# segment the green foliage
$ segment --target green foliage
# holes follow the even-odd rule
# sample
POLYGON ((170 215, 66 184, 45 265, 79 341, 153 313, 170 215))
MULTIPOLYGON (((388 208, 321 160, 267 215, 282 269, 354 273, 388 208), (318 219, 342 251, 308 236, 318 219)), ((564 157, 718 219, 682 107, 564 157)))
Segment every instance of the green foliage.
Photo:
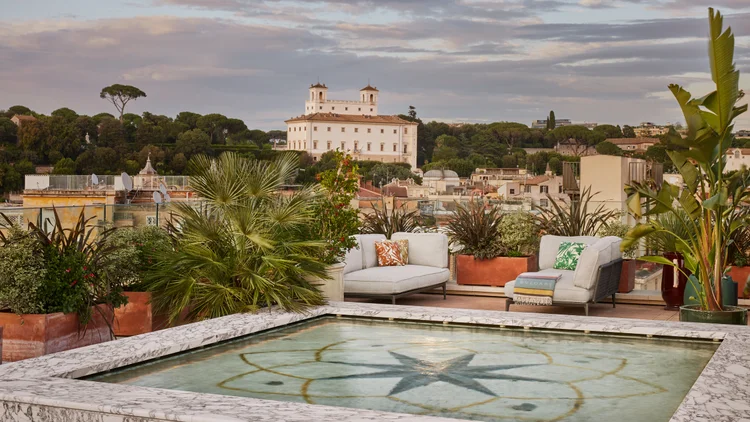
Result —
POLYGON ((128 102, 142 97, 146 97, 146 93, 136 87, 128 85, 114 84, 113 85, 103 88, 100 93, 100 98, 110 100, 120 114, 120 122, 123 121, 124 110, 128 102))
POLYGON ((608 141, 604 141, 596 145, 596 150, 598 154, 602 155, 623 156, 623 150, 616 145, 608 141))
POLYGON ((78 115, 74 110, 64 107, 54 110, 51 114, 51 116, 60 117, 69 122, 75 121, 78 115))
POLYGON ((351 157, 336 150, 335 155, 336 168, 325 171, 319 175, 320 183, 323 193, 315 204, 313 212, 316 216, 313 223, 310 227, 312 233, 311 238, 322 237, 327 243, 322 259, 323 263, 330 264, 340 262, 348 251, 357 245, 356 240, 352 237, 359 232, 360 223, 357 209, 350 206, 359 189, 358 169, 351 157))
POLYGON ((499 224, 498 228, 500 232, 500 241, 504 249, 504 254, 508 256, 528 256, 534 254, 538 250, 540 238, 539 231, 534 218, 529 212, 518 211, 502 215, 499 224))
MULTIPOLYGON (((623 215, 619 214, 612 220, 608 221, 605 225, 601 226, 597 233, 598 237, 615 236, 623 239, 631 228, 632 227, 621 221, 623 215)), ((623 258, 627 259, 631 259, 635 258, 639 245, 636 243, 623 250, 622 253, 623 258)))
POLYGON ((575 125, 569 126, 562 126, 555 129, 547 134, 547 138, 555 143, 568 144, 572 149, 575 156, 580 156, 589 148, 594 147, 605 140, 605 136, 600 132, 592 131, 583 126, 575 125))
POLYGON ((410 178, 414 180, 417 184, 421 184, 422 178, 412 173, 410 169, 403 166, 392 163, 379 163, 372 167, 365 177, 367 180, 371 180, 375 186, 385 185, 391 182, 394 178, 396 179, 405 180, 410 178))
POLYGON ((472 255, 477 259, 489 259, 502 256, 505 250, 502 244, 500 226, 501 217, 499 208, 487 205, 480 199, 469 201, 468 205, 458 204, 451 219, 448 224, 446 232, 449 237, 452 248, 461 254, 472 255))
POLYGON ((309 276, 325 277, 325 266, 320 258, 327 244, 322 239, 309 237, 309 227, 315 222, 314 206, 318 195, 315 188, 306 188, 287 194, 281 192, 282 185, 292 178, 299 164, 295 154, 283 154, 272 162, 246 159, 234 153, 224 153, 216 160, 202 155, 192 159, 188 170, 191 175, 191 184, 197 195, 207 202, 200 211, 185 203, 173 203, 176 224, 170 229, 175 233, 175 250, 160 254, 154 268, 146 277, 146 288, 153 293, 153 304, 157 310, 166 312, 173 321, 186 309, 190 318, 210 318, 277 305, 284 310, 299 311, 306 307, 323 303, 322 294, 305 278, 309 276))
POLYGON ((53 169, 52 174, 67 175, 75 175, 76 166, 75 162, 69 158, 63 158, 56 162, 53 169))
POLYGON ((159 256, 173 250, 172 240, 164 229, 154 226, 143 226, 130 228, 120 228, 109 235, 103 245, 110 251, 100 267, 100 270, 104 277, 123 287, 126 291, 145 291, 143 283, 146 272, 153 268, 159 256))
POLYGON ((17 135, 18 129, 16 125, 8 117, 0 117, 0 144, 4 143, 11 144, 15 144, 17 141, 17 135))
POLYGON ((624 137, 622 132, 621 127, 608 124, 599 125, 595 127, 592 131, 602 133, 605 137, 605 139, 616 138, 620 138, 624 137))
POLYGON ((556 127, 556 121, 554 111, 550 111, 549 115, 547 119, 547 124, 546 129, 549 131, 554 130, 556 127))
POLYGON ((9 233, 0 246, 0 310, 7 310, 19 314, 43 313, 46 305, 40 296, 39 292, 45 281, 47 271, 42 246, 35 237, 17 227, 10 227, 9 233))
POLYGON ((184 154, 187 157, 191 157, 196 154, 204 154, 208 152, 211 145, 211 138, 203 131, 199 129, 194 129, 180 134, 177 138, 175 152, 184 154))
POLYGON ((547 193, 547 197, 551 206, 548 208, 534 207, 538 213, 536 217, 538 223, 545 234, 561 236, 596 236, 601 229, 612 222, 618 215, 618 211, 606 209, 603 204, 594 207, 589 204, 596 194, 591 194, 590 186, 583 189, 579 199, 571 202, 569 206, 556 200, 547 193))
POLYGON ((622 128, 623 133, 623 137, 628 138, 635 138, 636 136, 634 129, 630 126, 626 125, 622 128))
POLYGON ((369 234, 384 234, 389 240, 393 233, 402 232, 415 232, 421 226, 421 222, 418 211, 407 211, 404 204, 398 207, 388 207, 383 197, 381 200, 381 206, 374 207, 373 212, 364 216, 362 224, 362 233, 369 234))
MULTIPOLYGON (((730 246, 735 233, 750 222, 742 209, 750 198, 750 172, 744 169, 729 176, 724 174, 726 153, 733 140, 733 121, 747 110, 747 105, 737 105, 743 94, 739 89, 739 73, 734 64, 734 37, 730 29, 723 30, 723 16, 709 8, 709 61, 715 90, 702 98, 695 98, 681 87, 673 84, 669 86, 684 114, 687 124, 687 136, 684 140, 672 127, 668 140, 683 149, 679 151, 668 151, 668 155, 683 178, 685 185, 683 189, 665 182, 658 190, 647 184, 635 183, 626 186, 629 208, 635 217, 672 214, 686 232, 696 233, 695 237, 679 238, 675 246, 685 259, 685 268, 698 278, 698 300, 703 310, 715 311, 722 310, 722 279, 730 261, 730 246), (687 213, 687 219, 682 216, 682 210, 687 213)), ((669 230, 653 220, 638 225, 631 230, 623 243, 623 248, 643 237, 669 230)))

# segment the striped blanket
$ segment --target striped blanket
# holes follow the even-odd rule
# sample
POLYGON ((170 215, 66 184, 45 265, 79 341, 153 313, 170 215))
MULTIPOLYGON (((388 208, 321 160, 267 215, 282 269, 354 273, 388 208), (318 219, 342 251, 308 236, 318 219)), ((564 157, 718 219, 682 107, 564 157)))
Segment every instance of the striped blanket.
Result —
POLYGON ((545 273, 527 272, 519 275, 516 279, 513 291, 513 301, 518 304, 535 305, 552 305, 552 301, 555 285, 562 275, 561 273, 545 273))

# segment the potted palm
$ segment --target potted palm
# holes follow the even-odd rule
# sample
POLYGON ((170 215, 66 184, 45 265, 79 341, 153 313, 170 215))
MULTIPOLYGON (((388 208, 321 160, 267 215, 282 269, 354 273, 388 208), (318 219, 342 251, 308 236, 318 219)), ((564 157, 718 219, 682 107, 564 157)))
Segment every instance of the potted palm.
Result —
POLYGON ((310 276, 309 280, 318 286, 326 299, 336 301, 344 301, 343 271, 345 267, 343 260, 346 253, 358 244, 353 236, 359 232, 359 221, 358 210, 352 207, 351 203, 354 199, 359 189, 358 180, 358 168, 352 158, 339 151, 335 151, 332 159, 337 167, 325 171, 317 176, 322 191, 314 205, 314 213, 316 217, 310 228, 311 237, 320 237, 327 243, 321 258, 322 262, 326 264, 326 273, 324 277, 310 276))
POLYGON ((517 276, 524 272, 537 270, 537 261, 535 253, 538 246, 538 229, 530 213, 520 212, 502 215, 497 207, 486 206, 483 200, 470 200, 468 205, 458 204, 453 217, 446 227, 453 251, 457 254, 456 259, 457 283, 464 285, 477 285, 504 286, 507 282, 515 280, 517 276))
MULTIPOLYGON (((730 248, 733 236, 740 228, 749 223, 744 213, 738 212, 750 198, 750 173, 746 169, 730 175, 725 174, 726 152, 733 142, 733 121, 747 110, 747 105, 736 106, 743 93, 739 89, 739 72, 733 63, 734 37, 730 27, 724 32, 722 15, 711 8, 709 12, 709 58, 715 90, 704 97, 695 99, 681 87, 673 84, 669 87, 683 111, 688 127, 687 137, 683 139, 673 129, 669 135, 669 141, 678 146, 680 150, 668 151, 669 157, 684 179, 683 188, 664 182, 657 191, 645 184, 635 182, 625 186, 629 209, 636 217, 651 216, 667 213, 673 214, 688 231, 698 234, 693 238, 677 239, 676 249, 683 256, 685 268, 693 275, 690 280, 696 295, 697 305, 685 305, 680 308, 681 321, 747 324, 747 309, 724 305, 725 290, 722 281, 728 269, 730 248), (680 217, 680 208, 687 213, 687 218, 680 217)), ((637 224, 628 234, 622 245, 623 250, 645 236, 669 230, 656 221, 637 224)), ((641 259, 675 267, 674 262, 663 257, 652 256, 641 259)))

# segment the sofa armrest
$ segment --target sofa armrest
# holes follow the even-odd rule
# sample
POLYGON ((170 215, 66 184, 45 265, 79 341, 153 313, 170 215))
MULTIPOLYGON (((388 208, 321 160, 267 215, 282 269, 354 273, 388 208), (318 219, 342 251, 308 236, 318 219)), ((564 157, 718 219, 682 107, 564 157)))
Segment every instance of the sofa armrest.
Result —
POLYGON ((598 270, 597 281, 594 292, 593 298, 593 302, 597 302, 602 299, 613 296, 617 292, 621 275, 623 263, 623 259, 619 258, 600 266, 598 270))

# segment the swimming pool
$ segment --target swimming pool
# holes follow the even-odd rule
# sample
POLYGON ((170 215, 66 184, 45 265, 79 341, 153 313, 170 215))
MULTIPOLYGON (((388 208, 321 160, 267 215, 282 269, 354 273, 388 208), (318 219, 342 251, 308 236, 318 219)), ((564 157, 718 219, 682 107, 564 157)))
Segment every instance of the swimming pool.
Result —
POLYGON ((87 378, 96 381, 156 388, 435 416, 492 421, 500 419, 587 421, 592 420, 623 420, 668 421, 718 347, 718 343, 657 338, 592 335, 491 327, 449 326, 440 324, 323 317, 281 329, 87 378))

